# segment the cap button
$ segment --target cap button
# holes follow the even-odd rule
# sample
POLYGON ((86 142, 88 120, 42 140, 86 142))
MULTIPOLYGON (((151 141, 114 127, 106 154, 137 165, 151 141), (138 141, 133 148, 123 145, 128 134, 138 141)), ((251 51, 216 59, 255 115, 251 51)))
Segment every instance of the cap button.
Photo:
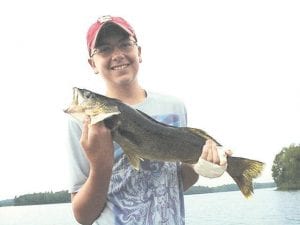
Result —
POLYGON ((112 19, 113 18, 109 15, 104 15, 106 16, 99 17, 97 20, 98 22, 103 23, 108 22, 106 21, 111 21, 112 19))

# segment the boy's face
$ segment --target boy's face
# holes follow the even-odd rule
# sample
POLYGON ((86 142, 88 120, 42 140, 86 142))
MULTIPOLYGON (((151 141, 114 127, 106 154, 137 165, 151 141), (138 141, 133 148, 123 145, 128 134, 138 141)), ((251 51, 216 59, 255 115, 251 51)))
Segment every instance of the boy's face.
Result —
POLYGON ((129 85, 138 82, 136 78, 141 60, 141 49, 136 43, 134 38, 128 35, 123 32, 111 32, 103 36, 97 45, 94 51, 92 51, 92 55, 89 61, 90 64, 96 73, 98 73, 103 76, 104 79, 109 86, 115 86, 120 87, 123 85, 129 85))

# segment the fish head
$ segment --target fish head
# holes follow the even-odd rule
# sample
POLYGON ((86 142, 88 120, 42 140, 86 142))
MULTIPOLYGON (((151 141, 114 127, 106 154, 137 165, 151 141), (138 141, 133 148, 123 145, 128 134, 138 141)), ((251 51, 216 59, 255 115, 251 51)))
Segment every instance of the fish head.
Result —
POLYGON ((82 89, 75 87, 73 89, 73 97, 72 101, 70 105, 64 112, 69 114, 82 122, 86 117, 91 117, 91 125, 96 123, 104 120, 120 113, 116 104, 116 100, 107 97, 102 95, 98 94, 86 89, 82 89))

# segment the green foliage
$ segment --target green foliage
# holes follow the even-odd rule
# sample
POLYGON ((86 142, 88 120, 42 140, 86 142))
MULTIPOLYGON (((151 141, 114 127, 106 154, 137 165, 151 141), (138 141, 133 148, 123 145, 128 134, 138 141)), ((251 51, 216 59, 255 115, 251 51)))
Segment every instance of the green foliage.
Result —
POLYGON ((295 145, 291 145, 291 146, 287 148, 283 148, 281 152, 277 154, 273 162, 272 171, 272 175, 275 182, 279 190, 299 190, 300 188, 300 145, 296 146, 295 145))
POLYGON ((52 190, 51 192, 37 193, 23 195, 14 198, 14 205, 27 205, 46 204, 63 203, 67 203, 70 202, 70 193, 69 195, 68 191, 61 191, 53 193, 52 190))

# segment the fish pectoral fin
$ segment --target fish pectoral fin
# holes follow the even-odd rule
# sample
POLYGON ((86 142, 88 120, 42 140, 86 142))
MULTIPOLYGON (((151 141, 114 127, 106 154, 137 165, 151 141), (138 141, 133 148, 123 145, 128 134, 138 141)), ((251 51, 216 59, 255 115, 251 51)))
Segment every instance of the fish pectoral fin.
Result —
POLYGON ((91 116, 91 123, 92 125, 105 120, 106 119, 112 117, 112 116, 120 114, 120 112, 118 111, 114 111, 116 112, 104 113, 100 113, 94 116, 91 116))
POLYGON ((140 163, 141 159, 143 162, 143 159, 133 154, 130 154, 126 153, 126 154, 128 158, 130 163, 134 169, 139 170, 140 168, 140 163))

